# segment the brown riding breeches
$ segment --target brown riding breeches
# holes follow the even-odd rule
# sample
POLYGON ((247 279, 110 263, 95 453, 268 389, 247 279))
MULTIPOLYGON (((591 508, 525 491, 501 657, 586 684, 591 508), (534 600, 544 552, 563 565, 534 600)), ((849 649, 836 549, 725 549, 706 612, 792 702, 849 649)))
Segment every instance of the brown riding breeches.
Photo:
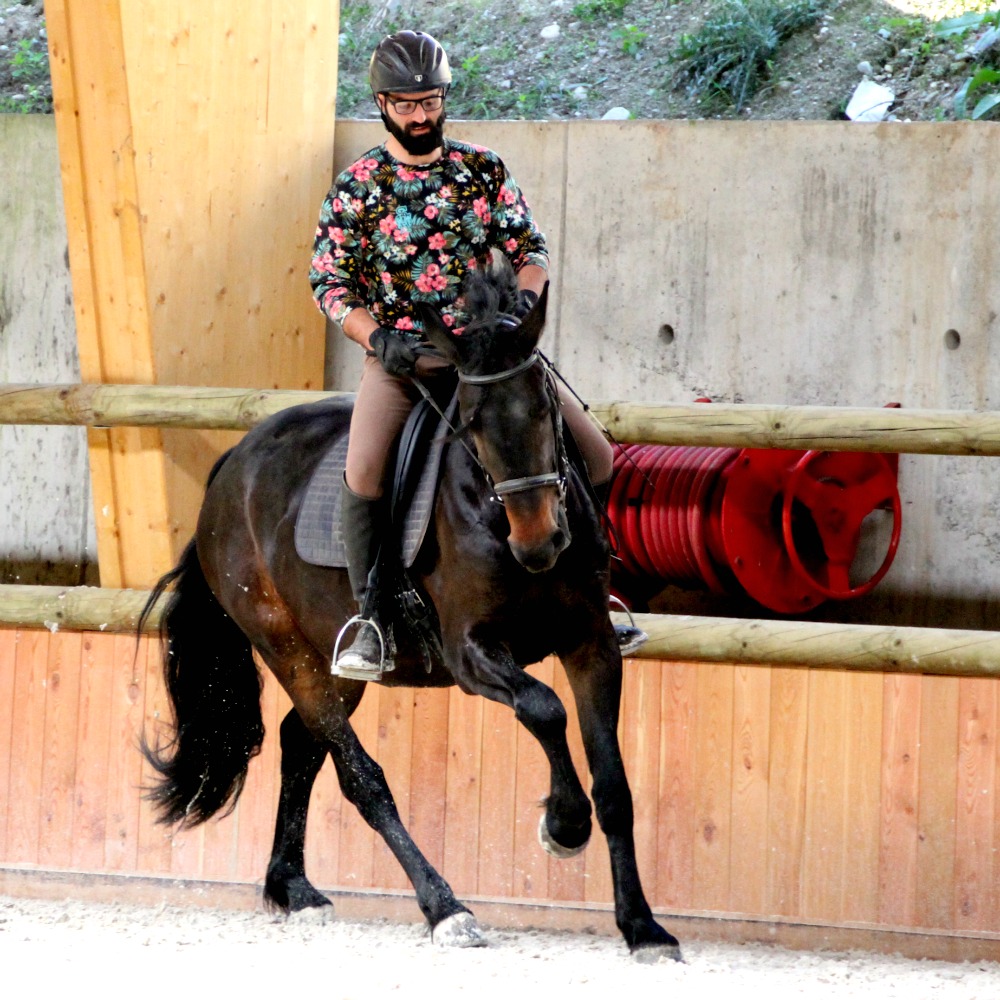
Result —
MULTIPOLYGON (((374 498, 382 495, 388 455, 410 412, 420 397, 418 390, 407 380, 394 377, 385 372, 376 358, 366 356, 352 416, 345 474, 347 485, 355 493, 365 497, 374 498)), ((591 481, 599 485, 609 479, 613 469, 613 451, 608 441, 579 404, 559 385, 559 393, 563 418, 575 438, 586 464, 591 481)), ((435 370, 446 371, 445 362, 421 357, 418 361, 418 375, 433 379, 435 370)))

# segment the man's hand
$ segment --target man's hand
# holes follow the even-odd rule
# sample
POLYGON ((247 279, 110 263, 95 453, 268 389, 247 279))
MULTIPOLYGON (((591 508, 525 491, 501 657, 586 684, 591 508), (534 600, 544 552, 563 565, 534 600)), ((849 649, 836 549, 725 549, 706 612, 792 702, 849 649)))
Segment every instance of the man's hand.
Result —
POLYGON ((522 319, 527 315, 539 300, 538 294, 527 288, 518 290, 516 303, 515 304, 513 314, 517 318, 522 319))
POLYGON ((380 327, 371 333, 369 340, 372 354, 377 358, 386 372, 393 376, 401 378, 411 377, 415 374, 417 355, 398 332, 380 327))

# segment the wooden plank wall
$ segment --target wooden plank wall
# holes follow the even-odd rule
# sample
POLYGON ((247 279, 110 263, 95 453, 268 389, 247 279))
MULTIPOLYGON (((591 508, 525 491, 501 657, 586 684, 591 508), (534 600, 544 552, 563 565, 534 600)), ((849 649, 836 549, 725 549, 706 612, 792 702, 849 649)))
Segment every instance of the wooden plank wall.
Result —
MULTIPOLYGON (((657 909, 923 929, 972 935, 1000 933, 1000 802, 997 787, 1000 681, 630 660, 626 666, 621 737, 636 806, 636 842, 648 895, 657 909)), ((288 702, 268 678, 262 705, 269 735, 234 816, 176 835, 155 824, 139 790, 148 777, 135 746, 139 731, 167 717, 155 643, 117 635, 6 629, 0 640, 0 866, 262 883, 270 846, 278 779, 277 728, 288 702)), ((453 691, 392 691, 371 686, 356 716, 357 732, 382 765, 413 836, 461 895, 604 904, 612 899, 605 842, 599 835, 578 859, 556 863, 536 845, 537 805, 548 790, 543 754, 505 709, 453 691)), ((321 887, 409 889, 386 847, 342 800, 328 763, 314 793, 307 847, 309 874, 321 887)), ((562 670, 549 660, 534 670, 568 699, 562 670)), ((573 719, 571 741, 579 766, 583 757, 573 719)))

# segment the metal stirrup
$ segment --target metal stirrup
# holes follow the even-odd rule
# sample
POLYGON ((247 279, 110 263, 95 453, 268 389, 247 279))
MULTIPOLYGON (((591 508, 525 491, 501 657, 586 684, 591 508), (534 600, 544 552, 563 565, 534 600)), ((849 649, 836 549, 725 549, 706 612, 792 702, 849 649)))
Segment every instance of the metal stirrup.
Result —
POLYGON ((631 627, 638 629, 635 620, 631 611, 623 601, 614 595, 609 595, 609 604, 613 603, 622 609, 623 612, 626 613, 629 619, 631 627))
POLYGON ((380 650, 379 671, 382 671, 385 660, 385 641, 383 633, 380 627, 374 619, 365 618, 358 614, 348 620, 338 633, 335 642, 331 667, 331 672, 336 672, 339 656, 340 644, 344 635, 351 626, 356 624, 367 625, 374 629, 379 641, 380 650))

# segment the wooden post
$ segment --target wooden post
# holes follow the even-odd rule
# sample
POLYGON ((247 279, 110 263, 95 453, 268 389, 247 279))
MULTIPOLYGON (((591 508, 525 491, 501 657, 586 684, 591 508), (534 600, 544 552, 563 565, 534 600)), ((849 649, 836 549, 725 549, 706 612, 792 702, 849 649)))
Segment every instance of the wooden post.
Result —
MULTIPOLYGON (((265 386, 294 389, 322 388, 324 324, 307 288, 308 259, 318 210, 331 177, 339 6, 322 0, 224 0, 208 5, 186 0, 149 4, 134 0, 96 0, 84 9, 65 0, 50 0, 46 9, 82 376, 85 382, 265 386)), ((153 428, 91 431, 90 448, 101 582, 106 586, 147 586, 168 568, 193 529, 205 478, 214 458, 235 439, 232 433, 177 434, 153 428)))
MULTIPOLYGON (((124 54, 118 3, 104 2, 71 12, 68 0, 51 0, 46 10, 81 370, 83 380, 103 382, 155 382, 146 294, 146 282, 124 54)), ((89 453, 97 529, 99 571, 103 582, 111 586, 152 581, 170 560, 161 435, 158 429, 89 431, 89 453)))

